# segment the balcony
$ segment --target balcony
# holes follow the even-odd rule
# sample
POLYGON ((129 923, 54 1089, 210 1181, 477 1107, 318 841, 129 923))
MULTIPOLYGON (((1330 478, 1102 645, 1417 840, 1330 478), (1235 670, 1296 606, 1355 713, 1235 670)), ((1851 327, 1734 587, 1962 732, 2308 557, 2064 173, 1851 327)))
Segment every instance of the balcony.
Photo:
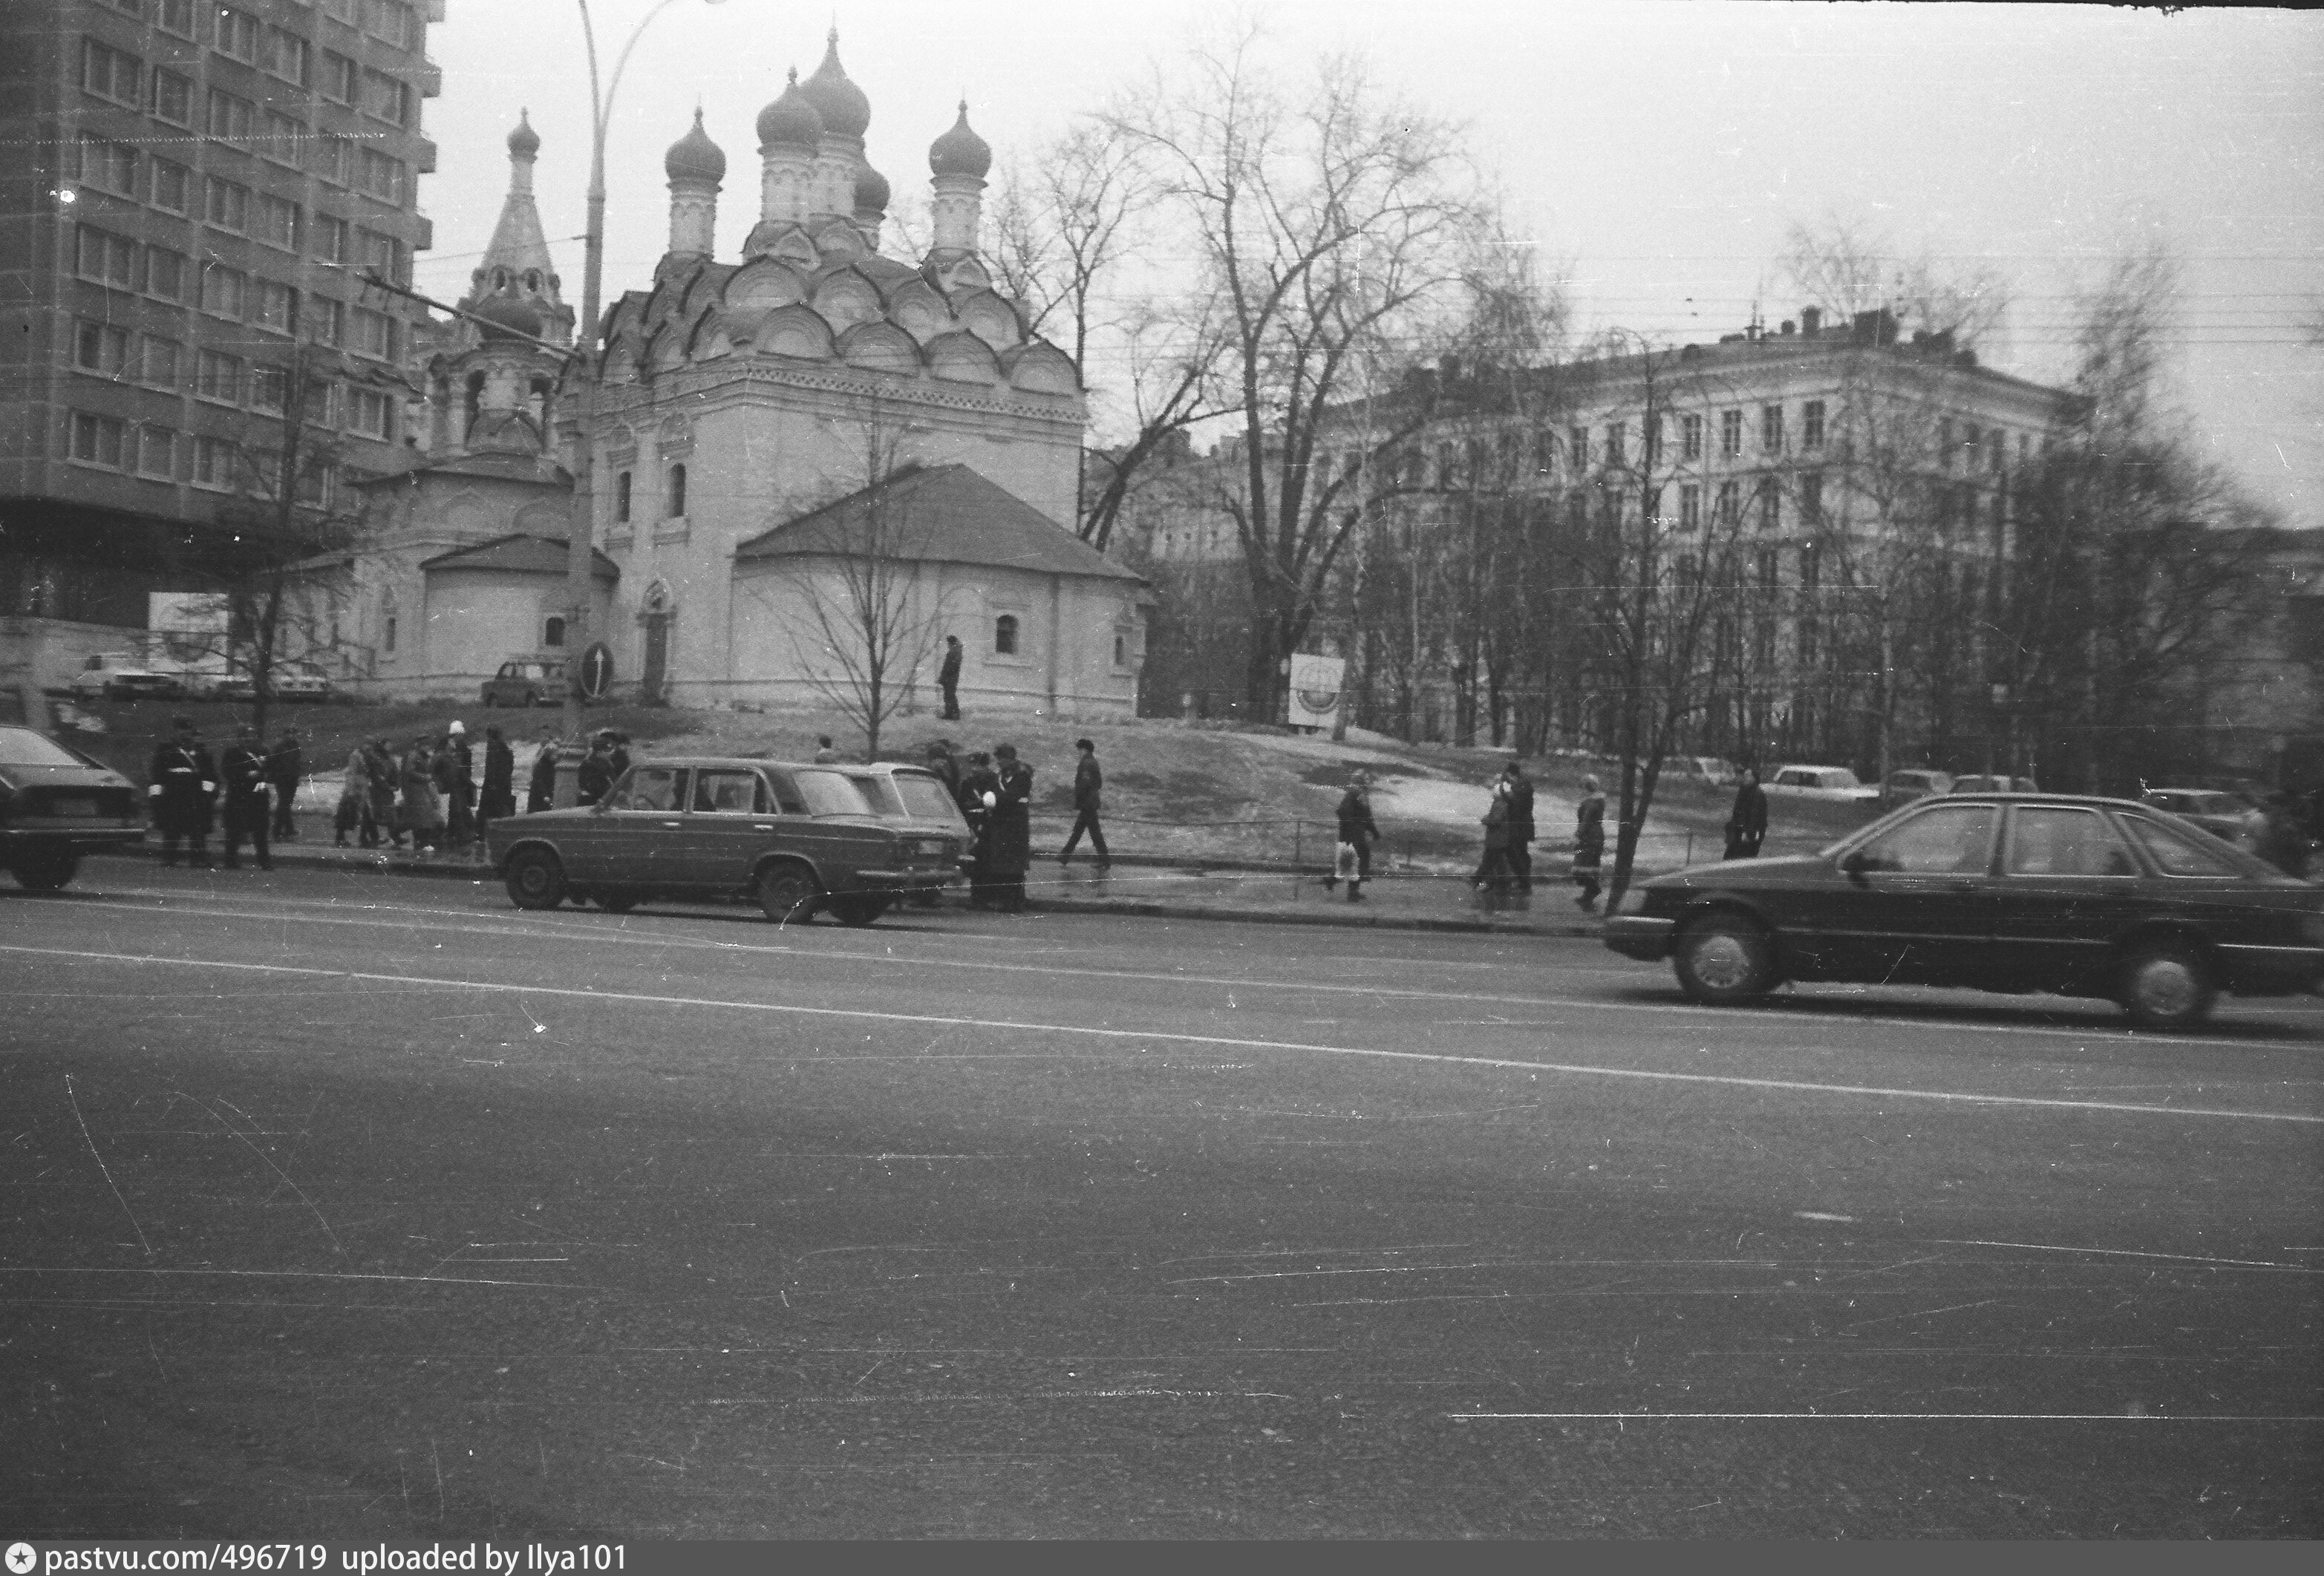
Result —
POLYGON ((435 172, 438 167, 438 145, 434 141, 423 137, 417 140, 414 151, 415 166, 419 173, 425 174, 435 172))
POLYGON ((446 19, 446 8, 445 0, 417 0, 424 21, 441 24, 446 19))
POLYGON ((438 63, 424 57, 412 74, 412 79, 422 98, 439 97, 442 90, 442 70, 438 63))

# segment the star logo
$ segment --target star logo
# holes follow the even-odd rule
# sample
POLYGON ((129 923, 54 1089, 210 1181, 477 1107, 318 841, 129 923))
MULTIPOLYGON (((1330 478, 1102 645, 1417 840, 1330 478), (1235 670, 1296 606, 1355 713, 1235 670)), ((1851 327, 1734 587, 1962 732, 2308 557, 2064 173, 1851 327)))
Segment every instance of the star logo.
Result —
POLYGON ((30 1544, 17 1541, 8 1546, 5 1555, 6 1570, 14 1576, 27 1576, 34 1568, 37 1562, 36 1553, 30 1544))

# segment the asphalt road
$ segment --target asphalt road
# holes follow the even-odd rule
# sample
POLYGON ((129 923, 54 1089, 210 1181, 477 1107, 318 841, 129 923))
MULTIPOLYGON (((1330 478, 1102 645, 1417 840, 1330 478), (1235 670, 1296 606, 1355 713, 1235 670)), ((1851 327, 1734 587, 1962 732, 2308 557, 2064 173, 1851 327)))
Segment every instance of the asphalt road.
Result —
POLYGON ((2230 1004, 2202 1035, 2135 1037, 2104 1006, 1908 991, 1792 993, 1751 1011, 1688 1008, 1667 974, 1580 941, 957 913, 776 930, 746 909, 520 915, 494 889, 316 872, 207 876, 100 860, 61 898, 0 891, 0 1535, 287 1536, 2310 1536, 2324 1533, 2324 1363, 2319 1363, 2324 1002, 2230 1004))

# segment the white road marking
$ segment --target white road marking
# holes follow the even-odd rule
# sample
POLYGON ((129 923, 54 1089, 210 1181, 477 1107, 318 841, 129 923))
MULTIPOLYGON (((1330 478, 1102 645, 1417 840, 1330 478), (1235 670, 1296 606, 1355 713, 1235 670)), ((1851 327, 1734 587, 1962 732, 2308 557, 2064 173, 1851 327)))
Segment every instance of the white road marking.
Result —
POLYGON ((2128 1257, 2243 1267, 2264 1267, 2301 1274, 2324 1274, 2324 1268, 2280 1263, 2112 1249, 1971 1240, 1932 1240, 1946 1245, 1968 1245, 2115 1257, 2128 1257))
POLYGON ((2229 1415, 2118 1413, 2031 1414, 1873 1412, 1512 1412, 1505 1413, 1446 1413, 1451 1421, 1559 1420, 1563 1421, 1675 1421, 1700 1420, 1984 1422, 2087 1422, 2269 1424, 2310 1424, 2324 1421, 2324 1415, 2229 1415))
POLYGON ((477 981, 292 965, 0 945, 0 952, 71 960, 280 974, 375 983, 667 1007, 699 1008, 871 1022, 1028 1032, 1128 1041, 1227 1046, 1243 1049, 1296 1052, 1621 1080, 1871 1097, 1957 1104, 2324 1125, 2324 1116, 2224 1109, 2188 1108, 1692 1074, 1327 1045, 1316 1043, 938 1015, 477 981))

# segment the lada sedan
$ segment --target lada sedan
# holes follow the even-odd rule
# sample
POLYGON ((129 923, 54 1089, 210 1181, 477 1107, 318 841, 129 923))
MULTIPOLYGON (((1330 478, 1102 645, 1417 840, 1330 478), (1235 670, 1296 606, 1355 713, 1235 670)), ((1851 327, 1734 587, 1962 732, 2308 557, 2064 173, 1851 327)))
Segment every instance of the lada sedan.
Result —
POLYGON ((825 909, 846 925, 869 926, 903 895, 939 889, 956 878, 968 829, 944 783, 929 771, 908 766, 822 766, 727 758, 685 758, 641 762, 623 773, 599 805, 493 820, 486 836, 492 861, 518 908, 552 908, 571 895, 620 913, 654 897, 754 897, 770 920, 802 923, 825 909))
POLYGON ((59 890, 72 880, 83 854, 101 848, 138 843, 143 840, 143 814, 134 785, 98 761, 23 726, 0 726, 0 862, 25 889, 59 890))
POLYGON ((1644 882, 1640 910, 1608 919, 1606 945, 1634 959, 1671 959, 1682 989, 1702 1003, 1741 1003, 1787 980, 1932 985, 2114 999, 2142 1026, 2175 1028, 2201 1020, 2219 991, 2260 997, 2313 990, 2324 976, 2324 889, 2288 877, 2180 818, 2135 802, 2076 796, 1992 794, 1923 799, 1812 855, 1693 867, 1644 882))

